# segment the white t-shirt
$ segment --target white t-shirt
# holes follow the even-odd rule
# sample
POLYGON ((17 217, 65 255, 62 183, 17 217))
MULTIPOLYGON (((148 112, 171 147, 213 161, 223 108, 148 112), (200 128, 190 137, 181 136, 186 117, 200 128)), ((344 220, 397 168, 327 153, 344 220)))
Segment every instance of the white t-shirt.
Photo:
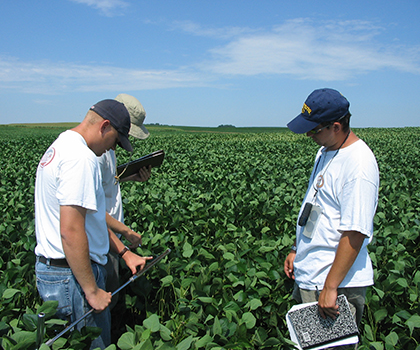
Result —
POLYGON ((319 175, 323 174, 323 185, 319 188, 315 203, 321 207, 323 211, 312 237, 309 238, 303 235, 304 227, 297 225, 296 234, 297 251, 294 263, 294 270, 295 280, 300 288, 309 290, 322 289, 326 278, 333 263, 338 245, 343 231, 359 231, 367 237, 353 265, 339 287, 360 287, 373 285, 373 271, 371 261, 368 254, 367 245, 371 242, 373 233, 373 218, 377 207, 379 183, 379 172, 376 160, 372 152, 363 140, 359 140, 349 146, 339 150, 334 158, 335 151, 326 152, 324 148, 320 149, 317 154, 314 168, 311 175, 307 192, 300 211, 299 218, 306 202, 312 202, 315 193, 316 185, 319 175))
POLYGON ((104 265, 107 260, 106 255, 109 249, 109 239, 105 217, 105 201, 100 170, 97 157, 93 151, 89 149, 83 137, 75 131, 69 130, 60 135, 47 150, 38 165, 35 186, 35 223, 37 242, 35 253, 49 258, 58 259, 65 257, 62 245, 60 230, 60 206, 71 205, 79 206, 87 209, 85 224, 85 228, 89 243, 90 258, 97 263, 104 265))
POLYGON ((102 156, 98 158, 100 166, 102 177, 102 182, 105 194, 106 202, 106 210, 112 217, 121 222, 124 223, 123 207, 122 202, 120 186, 119 182, 116 182, 115 176, 116 174, 116 158, 114 150, 110 150, 105 152, 102 156))

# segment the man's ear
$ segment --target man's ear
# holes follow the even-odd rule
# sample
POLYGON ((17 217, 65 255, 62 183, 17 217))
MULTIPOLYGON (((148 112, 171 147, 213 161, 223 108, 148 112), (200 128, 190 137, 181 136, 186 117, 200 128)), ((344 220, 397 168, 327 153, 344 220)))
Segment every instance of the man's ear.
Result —
POLYGON ((339 122, 335 122, 333 125, 333 131, 335 132, 339 132, 341 130, 342 126, 339 122))
POLYGON ((101 126, 100 129, 102 134, 105 134, 107 131, 111 126, 110 120, 106 120, 106 119, 101 122, 101 126))

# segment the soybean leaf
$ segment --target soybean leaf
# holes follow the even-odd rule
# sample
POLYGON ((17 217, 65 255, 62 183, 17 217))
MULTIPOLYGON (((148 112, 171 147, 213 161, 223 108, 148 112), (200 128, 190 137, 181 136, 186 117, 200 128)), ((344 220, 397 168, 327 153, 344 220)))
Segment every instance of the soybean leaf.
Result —
POLYGON ((404 323, 409 327, 410 331, 410 335, 412 335, 414 328, 420 328, 420 316, 416 314, 414 315, 413 315, 404 323))
POLYGON ((17 289, 9 288, 11 289, 6 289, 3 294, 3 298, 5 299, 9 299, 14 297, 17 293, 21 293, 21 291, 17 289))
POLYGON ((190 349, 191 344, 193 341, 193 336, 190 336, 188 337, 182 341, 176 346, 176 350, 186 350, 190 349))
POLYGON ((123 350, 129 350, 133 348, 135 346, 134 333, 130 332, 126 332, 120 337, 117 343, 118 347, 123 350))
POLYGON ((388 311, 384 308, 382 308, 374 312, 375 321, 378 323, 380 322, 388 315, 388 311))
POLYGON ((245 312, 242 316, 241 322, 245 323, 245 324, 248 329, 250 329, 254 327, 256 323, 256 319, 254 315, 250 312, 245 312))
POLYGON ((143 324, 146 328, 151 330, 151 332, 158 332, 160 329, 161 325, 159 319, 159 317, 155 314, 153 314, 143 321, 143 324))

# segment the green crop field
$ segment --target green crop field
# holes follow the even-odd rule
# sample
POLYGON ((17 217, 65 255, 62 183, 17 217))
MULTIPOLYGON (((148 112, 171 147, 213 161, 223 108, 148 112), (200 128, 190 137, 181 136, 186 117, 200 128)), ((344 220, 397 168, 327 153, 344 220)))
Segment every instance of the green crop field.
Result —
MULTIPOLYGON (((294 134, 283 128, 196 128, 161 126, 150 126, 151 135, 146 141, 134 140, 134 158, 163 148, 167 156, 161 167, 153 170, 151 179, 145 183, 122 183, 126 222, 143 235, 143 246, 137 250, 139 254, 156 255, 171 247, 172 252, 158 265, 127 287, 125 295, 126 310, 120 336, 108 349, 293 349, 285 321, 286 312, 294 303, 291 297, 293 283, 283 274, 283 261, 294 239, 294 231, 297 215, 318 146, 309 138, 294 134)), ((395 128, 389 129, 354 129, 355 133, 367 142, 377 157, 381 179, 379 204, 375 220, 374 240, 369 249, 375 271, 375 285, 369 289, 361 329, 361 343, 358 349, 420 349, 419 268, 420 199, 420 128, 395 128)), ((1 158, 0 214, 0 343, 4 349, 35 349, 37 316, 41 311, 46 313, 46 340, 51 338, 64 327, 63 322, 54 318, 55 303, 41 303, 36 290, 34 271, 34 249, 35 243, 33 198, 36 167, 43 153, 60 132, 72 126, 66 125, 0 126, 1 158)), ((82 332, 69 332, 54 343, 54 349, 84 349, 96 332, 93 328, 82 332)), ((128 153, 119 149, 118 163, 129 161, 128 153)), ((122 280, 129 278, 128 270, 123 267, 122 280)), ((40 349, 49 349, 45 344, 40 349)))

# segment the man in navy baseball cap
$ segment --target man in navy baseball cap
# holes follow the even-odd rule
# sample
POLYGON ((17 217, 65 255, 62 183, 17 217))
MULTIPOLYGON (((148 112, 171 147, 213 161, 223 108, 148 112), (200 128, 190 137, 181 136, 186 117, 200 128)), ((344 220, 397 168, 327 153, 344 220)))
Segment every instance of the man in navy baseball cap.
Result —
POLYGON ((338 121, 349 113, 349 102, 341 93, 336 90, 327 88, 317 89, 310 94, 306 100, 302 108, 302 113, 287 124, 288 128, 295 133, 301 134, 306 133, 319 125, 327 122, 338 121))
POLYGON ((130 129, 131 122, 130 121, 130 116, 124 104, 113 99, 106 99, 101 101, 100 101, 91 107, 90 109, 99 115, 103 118, 110 121, 111 125, 118 131, 119 139, 119 145, 129 152, 133 152, 133 149, 131 145, 128 137, 130 129))

